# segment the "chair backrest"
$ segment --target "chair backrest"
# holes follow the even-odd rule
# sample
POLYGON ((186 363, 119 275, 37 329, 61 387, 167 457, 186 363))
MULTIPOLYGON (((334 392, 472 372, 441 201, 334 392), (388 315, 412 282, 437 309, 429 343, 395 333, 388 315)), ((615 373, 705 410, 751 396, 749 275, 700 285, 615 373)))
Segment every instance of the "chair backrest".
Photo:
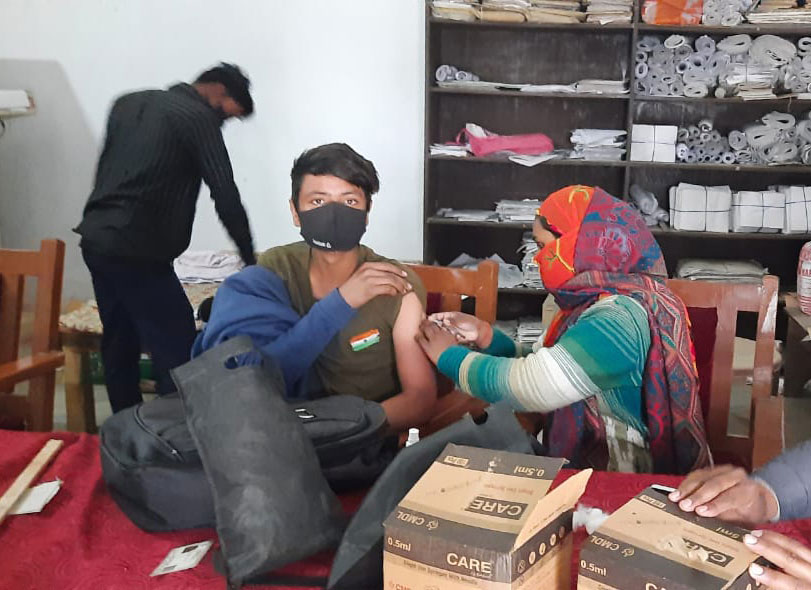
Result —
POLYGON ((61 240, 50 239, 41 241, 40 251, 14 250, 0 250, 0 364, 18 359, 24 295, 25 277, 33 277, 37 279, 32 340, 31 343, 32 353, 40 353, 59 349, 58 319, 60 311, 65 245, 61 240))
POLYGON ((669 288, 681 298, 687 308, 715 309, 717 318, 713 351, 709 405, 706 414, 706 428, 710 446, 717 462, 732 462, 745 466, 751 466, 755 440, 754 423, 756 402, 760 399, 768 398, 772 393, 776 314, 778 298, 778 278, 773 276, 765 276, 761 284, 723 283, 674 279, 668 281, 669 288), (752 312, 757 314, 757 329, 748 437, 728 434, 732 386, 734 351, 738 312, 752 312))
POLYGON ((492 324, 496 319, 497 298, 498 290, 498 264, 493 261, 483 261, 474 269, 463 269, 425 265, 408 265, 420 278, 428 294, 437 294, 440 298, 439 311, 461 311, 462 295, 475 298, 474 315, 479 318, 492 324))

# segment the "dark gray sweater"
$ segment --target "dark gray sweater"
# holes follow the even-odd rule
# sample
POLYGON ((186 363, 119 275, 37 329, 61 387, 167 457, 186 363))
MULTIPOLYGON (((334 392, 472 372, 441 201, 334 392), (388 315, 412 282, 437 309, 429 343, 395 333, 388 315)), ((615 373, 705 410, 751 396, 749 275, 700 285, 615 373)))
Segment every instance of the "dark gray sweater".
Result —
POLYGON ((781 454, 753 474, 754 478, 759 479, 769 485, 774 492, 779 502, 779 520, 791 520, 811 517, 811 439, 781 454))

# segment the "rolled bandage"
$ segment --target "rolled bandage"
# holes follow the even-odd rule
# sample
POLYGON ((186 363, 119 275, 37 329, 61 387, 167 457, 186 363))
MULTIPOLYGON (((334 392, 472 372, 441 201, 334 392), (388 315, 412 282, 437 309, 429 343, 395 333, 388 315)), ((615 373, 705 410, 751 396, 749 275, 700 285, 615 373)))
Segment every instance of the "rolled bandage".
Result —
POLYGON ((721 17, 720 26, 731 27, 739 25, 743 22, 743 15, 738 12, 732 12, 725 14, 721 17))
POLYGON ((676 65, 676 70, 679 74, 683 74, 688 71, 692 69, 692 64, 689 59, 685 59, 680 62, 676 65))
POLYGON ((775 128, 762 124, 750 125, 745 131, 747 141, 750 146, 755 149, 763 149, 776 143, 779 138, 779 130, 775 128))
POLYGON ((643 62, 637 62, 635 69, 635 75, 637 79, 642 79, 647 77, 649 73, 649 67, 647 63, 643 62))
POLYGON ((762 35, 753 41, 749 50, 750 59, 755 63, 775 67, 782 66, 788 64, 797 53, 797 47, 789 41, 780 37, 773 35, 762 35))
POLYGON ((700 53, 694 53, 688 57, 694 69, 704 69, 708 62, 707 56, 700 53))
POLYGON ((716 42, 710 37, 705 35, 696 39, 694 45, 697 52, 704 55, 708 56, 712 56, 716 51, 716 42))
POLYGON ((699 128, 695 125, 691 125, 687 127, 687 129, 689 133, 689 138, 697 141, 700 135, 700 131, 699 128))
POLYGON ((643 36, 637 43, 637 49, 643 51, 650 52, 661 46, 662 44, 661 40, 657 37, 653 36, 643 36))
POLYGON ((686 38, 681 35, 677 35, 673 34, 666 38, 663 44, 665 48, 669 49, 674 50, 686 44, 686 38))
POLYGON ((680 78, 676 78, 674 82, 670 84, 670 94, 673 96, 684 96, 684 83, 680 78))
POLYGON ((681 143, 684 143, 689 137, 689 132, 686 128, 682 127, 681 126, 678 130, 677 135, 677 141, 681 143))
POLYGON ((644 51, 637 51, 635 55, 635 61, 638 62, 647 62, 648 58, 648 53, 644 51))
POLYGON ((702 84, 706 86, 712 80, 712 76, 705 71, 705 70, 693 67, 693 68, 683 73, 683 79, 686 84, 702 84))
POLYGON ((682 60, 687 58, 691 56, 693 52, 688 43, 679 47, 674 50, 674 58, 677 60, 682 60))
POLYGON ((687 156, 686 158, 686 162, 689 163, 696 163, 698 159, 697 154, 696 156, 695 152, 691 151, 687 156))
POLYGON ((811 54, 811 37, 802 37, 797 41, 798 50, 800 54, 805 55, 811 54))
POLYGON ((771 146, 765 148, 764 153, 766 160, 772 163, 787 163, 796 159, 798 155, 799 150, 796 144, 783 141, 780 141, 771 146))
POLYGON ((788 113, 772 112, 762 116, 762 122, 767 126, 783 131, 793 128, 796 124, 796 118, 792 115, 788 113))
POLYGON ((676 147, 676 156, 679 161, 685 161, 690 151, 688 147, 685 143, 679 143, 676 147))
POLYGON ((435 78, 437 82, 443 82, 456 79, 457 68, 451 65, 443 64, 438 67, 435 73, 435 78))
POLYGON ((709 94, 709 90, 706 84, 694 82, 685 84, 684 89, 684 96, 692 98, 701 98, 705 97, 709 94))
POLYGON ((726 164, 730 165, 735 164, 736 160, 735 154, 731 152, 724 152, 721 156, 721 160, 723 164, 726 164))
POLYGON ((716 143, 722 143, 723 138, 721 134, 718 130, 712 130, 710 133, 710 141, 716 143))
POLYGON ((737 151, 745 149, 749 145, 746 134, 737 130, 733 130, 735 131, 730 132, 728 140, 730 146, 733 150, 737 151))
POLYGON ((752 44, 752 39, 748 34, 731 35, 717 43, 717 49, 731 55, 741 55, 748 52, 752 44))
POLYGON ((709 72, 716 76, 720 74, 731 62, 731 58, 729 54, 721 51, 716 51, 709 59, 706 67, 709 72))
POLYGON ((717 87, 714 94, 716 98, 725 98, 726 96, 726 92, 724 88, 719 86, 718 89, 717 87))
POLYGON ((676 81, 677 77, 675 74, 665 74, 660 77, 660 81, 665 84, 669 86, 673 84, 676 81))
POLYGON ((701 131, 701 132, 699 136, 699 141, 704 144, 706 144, 710 142, 710 132, 708 131, 701 131))
POLYGON ((806 119, 799 122, 796 127, 796 131, 798 138, 802 141, 806 143, 811 143, 811 121, 806 119))

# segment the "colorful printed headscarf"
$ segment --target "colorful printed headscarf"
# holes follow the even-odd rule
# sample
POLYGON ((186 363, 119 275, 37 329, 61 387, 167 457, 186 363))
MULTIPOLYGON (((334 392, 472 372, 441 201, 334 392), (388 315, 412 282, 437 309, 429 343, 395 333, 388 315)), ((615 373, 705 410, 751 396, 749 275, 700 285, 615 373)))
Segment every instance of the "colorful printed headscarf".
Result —
MULTIPOLYGON (((638 301, 647 311, 651 333, 651 342, 645 369, 642 393, 655 471, 659 473, 685 473, 709 464, 710 458, 698 391, 698 383, 687 311, 682 301, 667 288, 665 264, 660 248, 637 211, 597 187, 570 186, 549 195, 537 211, 560 237, 544 247, 537 257, 545 284, 562 310, 550 327, 545 344, 550 347, 599 298, 609 295, 627 295, 638 301)), ((580 464, 589 464, 589 457, 603 456, 605 445, 604 425, 597 411, 597 400, 591 398, 554 412, 547 437, 552 455, 567 457, 580 464)))

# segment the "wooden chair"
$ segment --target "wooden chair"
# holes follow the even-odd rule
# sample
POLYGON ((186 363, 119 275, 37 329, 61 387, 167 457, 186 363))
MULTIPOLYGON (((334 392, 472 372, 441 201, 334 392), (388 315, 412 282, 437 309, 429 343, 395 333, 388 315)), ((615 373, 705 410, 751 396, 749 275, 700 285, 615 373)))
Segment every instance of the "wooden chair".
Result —
POLYGON ((65 245, 61 240, 42 240, 39 251, 0 250, 0 420, 9 425, 23 425, 30 430, 49 431, 53 426, 53 414, 55 370, 64 363, 64 356, 59 349, 58 321, 60 309, 65 245), (19 351, 25 277, 35 277, 37 281, 35 311, 30 355, 20 358, 19 351), (27 396, 11 395, 15 385, 24 381, 31 382, 27 396))
MULTIPOLYGON (((496 319, 496 314, 498 287, 498 265, 493 261, 484 261, 475 269, 461 269, 437 266, 421 265, 408 265, 420 278, 428 295, 437 294, 440 298, 438 311, 460 311, 463 294, 475 298, 474 315, 479 318, 492 324, 496 319)), ((421 436, 425 436, 453 423, 467 413, 475 417, 483 413, 487 403, 454 389, 454 383, 439 374, 439 398, 436 404, 433 418, 426 424, 420 427, 421 436)))
POLYGON ((778 278, 773 276, 765 276, 761 284, 733 284, 671 279, 667 284, 683 301, 688 308, 715 309, 717 316, 712 363, 709 405, 705 418, 708 438, 716 463, 730 462, 755 469, 783 450, 783 410, 782 397, 772 395, 776 313, 778 297, 778 278), (733 359, 738 312, 757 312, 757 330, 749 429, 749 436, 737 436, 728 434, 733 368, 733 359))

